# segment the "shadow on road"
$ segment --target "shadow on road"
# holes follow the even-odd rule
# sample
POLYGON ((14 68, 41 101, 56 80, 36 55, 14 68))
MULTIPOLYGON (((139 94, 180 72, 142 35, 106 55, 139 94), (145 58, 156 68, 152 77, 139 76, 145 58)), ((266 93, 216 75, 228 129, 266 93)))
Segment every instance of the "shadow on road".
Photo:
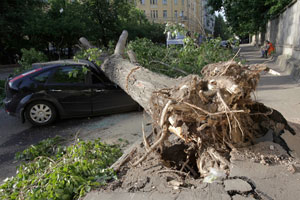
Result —
MULTIPOLYGON (((16 168, 20 162, 14 161, 14 157, 16 153, 22 151, 27 148, 31 145, 34 145, 43 140, 48 138, 52 138, 56 136, 60 136, 69 141, 73 140, 77 131, 80 130, 85 131, 90 129, 88 127, 99 121, 104 117, 95 117, 90 119, 88 118, 63 120, 59 121, 52 125, 40 127, 31 127, 27 129, 23 130, 19 132, 16 131, 11 134, 9 132, 9 127, 7 128, 6 133, 7 134, 0 144, 0 181, 7 177, 15 174, 16 168)), ((17 118, 13 118, 15 123, 22 126, 17 118)))

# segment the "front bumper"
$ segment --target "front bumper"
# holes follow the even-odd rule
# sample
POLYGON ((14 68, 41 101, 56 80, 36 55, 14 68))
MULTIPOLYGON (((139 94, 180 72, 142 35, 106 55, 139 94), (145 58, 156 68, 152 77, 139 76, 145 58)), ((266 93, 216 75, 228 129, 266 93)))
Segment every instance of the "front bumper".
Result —
POLYGON ((14 110, 14 109, 11 108, 11 103, 12 99, 5 98, 3 101, 4 109, 7 114, 13 116, 18 116, 14 110))

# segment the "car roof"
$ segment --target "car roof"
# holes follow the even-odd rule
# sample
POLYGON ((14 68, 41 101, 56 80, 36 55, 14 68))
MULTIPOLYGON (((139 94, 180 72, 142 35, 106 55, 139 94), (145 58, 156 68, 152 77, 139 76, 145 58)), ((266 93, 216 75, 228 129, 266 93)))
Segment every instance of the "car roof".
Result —
POLYGON ((101 69, 95 64, 94 63, 87 60, 82 59, 76 60, 78 61, 71 59, 65 59, 63 60, 59 60, 46 62, 38 63, 33 63, 32 66, 33 68, 44 67, 52 67, 60 65, 84 65, 89 66, 95 70, 99 73, 101 73, 101 69))
POLYGON ((76 61, 71 59, 67 59, 65 60, 59 60, 46 62, 38 63, 34 63, 33 62, 32 67, 36 68, 37 67, 53 66, 62 65, 89 65, 92 63, 86 60, 80 60, 76 61))

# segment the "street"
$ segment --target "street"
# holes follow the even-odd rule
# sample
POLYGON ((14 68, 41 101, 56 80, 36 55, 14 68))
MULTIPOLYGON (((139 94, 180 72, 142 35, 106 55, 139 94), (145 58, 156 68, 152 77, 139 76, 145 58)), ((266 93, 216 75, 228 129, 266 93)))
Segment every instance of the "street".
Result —
POLYGON ((60 136, 67 140, 67 143, 73 142, 76 134, 78 135, 78 138, 85 140, 101 138, 104 141, 108 143, 117 143, 120 138, 127 141, 130 144, 134 142, 141 137, 141 126, 143 119, 143 112, 134 112, 89 118, 84 118, 60 120, 51 125, 43 127, 34 127, 27 122, 23 124, 21 123, 20 119, 7 115, 1 107, 0 112, 0 182, 7 177, 15 176, 16 166, 21 163, 14 161, 14 154, 27 148, 31 145, 37 144, 38 142, 47 138, 51 138, 56 136, 60 136))

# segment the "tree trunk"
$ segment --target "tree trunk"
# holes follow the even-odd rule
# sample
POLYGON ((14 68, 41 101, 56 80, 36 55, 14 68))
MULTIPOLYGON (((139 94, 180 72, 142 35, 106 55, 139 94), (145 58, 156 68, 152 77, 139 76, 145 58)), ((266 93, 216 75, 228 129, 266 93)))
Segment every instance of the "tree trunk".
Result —
POLYGON ((179 79, 175 79, 159 74, 150 71, 137 64, 133 54, 130 52, 134 64, 123 58, 126 41, 128 35, 127 31, 123 31, 115 50, 114 54, 105 60, 101 68, 106 75, 110 80, 118 85, 146 110, 153 119, 157 130, 152 146, 149 145, 146 138, 144 140, 146 153, 132 165, 135 166, 142 162, 152 151, 159 147, 163 150, 165 142, 171 133, 175 134, 187 148, 182 152, 187 159, 178 161, 176 155, 171 155, 174 157, 172 163, 184 163, 193 168, 198 168, 200 176, 207 176, 211 168, 215 168, 223 170, 229 170, 229 165, 227 159, 231 150, 239 147, 251 144, 255 138, 264 135, 268 129, 272 129, 276 135, 280 135, 284 129, 290 129, 284 117, 278 112, 259 103, 252 100, 251 93, 255 90, 258 83, 260 72, 269 70, 265 65, 244 66, 232 61, 227 62, 212 64, 205 66, 202 71, 203 79, 196 75, 191 75, 179 79))
POLYGON ((151 115, 150 106, 149 102, 154 91, 158 91, 165 88, 171 88, 176 84, 177 80, 167 77, 167 76, 155 73, 137 64, 132 63, 128 60, 123 58, 123 55, 128 34, 127 31, 123 31, 116 48, 115 54, 106 59, 101 67, 101 68, 105 74, 110 80, 118 85, 134 99, 138 103, 151 115))

